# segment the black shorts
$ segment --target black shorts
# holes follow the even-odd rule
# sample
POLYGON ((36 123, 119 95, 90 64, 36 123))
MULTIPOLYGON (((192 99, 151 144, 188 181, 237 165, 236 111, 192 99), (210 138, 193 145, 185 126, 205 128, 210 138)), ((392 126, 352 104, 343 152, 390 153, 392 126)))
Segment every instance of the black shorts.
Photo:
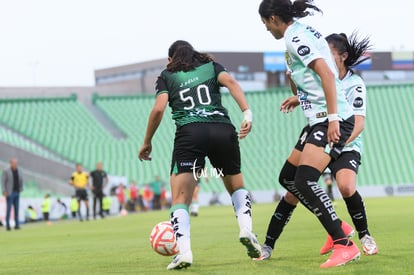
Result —
POLYGON ((76 194, 77 199, 83 201, 88 200, 88 195, 86 189, 76 189, 75 196, 76 194))
POLYGON ((301 152, 302 152, 308 136, 310 132, 311 128, 308 123, 304 128, 303 128, 298 140, 295 146, 295 150, 296 149, 301 152))
MULTIPOLYGON (((240 173, 240 152, 237 133, 233 125, 224 123, 191 123, 177 128, 175 136, 173 154, 170 174, 177 174, 190 172, 195 174, 205 167, 205 157, 208 157, 215 170, 215 176, 235 175, 240 173)), ((208 171, 210 177, 212 171, 208 171)))
POLYGON ((359 152, 355 151, 346 151, 341 153, 341 154, 337 160, 332 160, 330 164, 328 166, 330 169, 333 175, 337 175, 335 174, 342 169, 349 169, 353 171, 357 174, 358 173, 358 169, 361 163, 361 157, 359 152))
POLYGON ((327 151, 333 160, 337 160, 344 147, 346 142, 350 136, 353 130, 354 126, 354 116, 352 116, 346 120, 340 122, 340 131, 341 135, 338 143, 333 143, 332 149, 328 147, 327 136, 327 131, 329 123, 328 120, 314 125, 310 128, 310 132, 307 135, 305 143, 310 143, 315 145, 319 147, 324 147, 327 151))

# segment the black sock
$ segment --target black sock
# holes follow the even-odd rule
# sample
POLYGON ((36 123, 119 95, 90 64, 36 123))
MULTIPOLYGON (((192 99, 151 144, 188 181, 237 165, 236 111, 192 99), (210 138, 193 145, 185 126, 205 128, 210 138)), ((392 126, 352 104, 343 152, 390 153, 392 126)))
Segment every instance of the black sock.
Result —
POLYGON ((268 226, 266 235, 265 244, 269 246, 273 249, 276 241, 282 233, 284 226, 288 223, 293 212, 296 206, 297 205, 292 205, 288 203, 282 198, 276 208, 268 226))
POLYGON ((369 235, 367 220, 367 218, 365 208, 362 198, 358 192, 357 190, 352 196, 348 198, 344 198, 348 211, 351 217, 357 231, 360 239, 365 235, 367 234, 369 235))
MULTIPOLYGON (((295 183, 295 177, 297 169, 297 167, 292 164, 288 161, 286 161, 280 173, 279 178, 279 182, 285 189, 291 193, 300 200, 302 200, 298 197, 302 196, 298 190, 297 189, 295 183)), ((303 204, 308 210, 312 211, 307 204, 303 204)))
POLYGON ((301 195, 296 197, 305 205, 308 205, 308 209, 312 209, 312 211, 317 217, 328 233, 332 238, 334 240, 342 239, 346 237, 341 227, 341 222, 334 209, 331 201, 323 188, 320 187, 317 182, 321 173, 317 169, 307 165, 300 165, 297 169, 295 180, 295 185, 301 195))

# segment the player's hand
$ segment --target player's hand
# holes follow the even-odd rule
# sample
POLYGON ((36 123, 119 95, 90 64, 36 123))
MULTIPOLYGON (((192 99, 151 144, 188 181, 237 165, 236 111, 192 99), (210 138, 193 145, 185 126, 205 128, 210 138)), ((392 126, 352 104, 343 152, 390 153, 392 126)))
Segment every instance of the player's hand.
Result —
POLYGON ((240 139, 244 139, 250 132, 252 127, 252 122, 250 121, 246 121, 246 120, 242 122, 239 133, 238 135, 240 139))
POLYGON ((300 103, 297 97, 298 96, 293 96, 289 97, 283 101, 280 107, 280 111, 281 111, 284 113, 288 113, 293 111, 300 103))
POLYGON ((340 131, 339 122, 340 121, 337 120, 329 122, 327 134, 328 134, 327 139, 330 148, 332 148, 333 143, 338 143, 340 139, 341 134, 340 131))
POLYGON ((238 136, 239 136, 240 139, 244 139, 250 132, 252 127, 252 121, 253 117, 252 113, 250 109, 247 109, 243 111, 243 119, 238 136))
POLYGON ((140 149, 138 155, 139 160, 144 160, 151 161, 152 158, 150 156, 152 150, 152 146, 150 142, 149 144, 143 144, 140 149))
POLYGON ((3 193, 4 198, 5 197, 9 196, 8 195, 8 194, 5 190, 3 193))

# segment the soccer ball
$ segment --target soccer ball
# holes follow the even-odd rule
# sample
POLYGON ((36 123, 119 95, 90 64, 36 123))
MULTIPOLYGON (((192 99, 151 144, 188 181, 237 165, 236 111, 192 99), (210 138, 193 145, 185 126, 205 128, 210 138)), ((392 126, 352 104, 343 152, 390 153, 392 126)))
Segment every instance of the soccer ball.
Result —
POLYGON ((178 253, 178 249, 173 230, 171 223, 167 221, 158 223, 154 226, 151 232, 150 237, 150 243, 154 251, 159 254, 165 256, 170 256, 174 255, 178 253))

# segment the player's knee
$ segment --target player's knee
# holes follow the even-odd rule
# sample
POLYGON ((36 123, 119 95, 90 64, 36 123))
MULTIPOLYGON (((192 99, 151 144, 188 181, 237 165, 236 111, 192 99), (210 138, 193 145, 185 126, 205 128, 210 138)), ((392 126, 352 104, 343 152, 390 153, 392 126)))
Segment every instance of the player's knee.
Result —
POLYGON ((343 198, 348 198, 352 196, 353 196, 356 191, 356 187, 351 184, 349 185, 338 185, 338 188, 343 198))
POLYGON ((288 182, 292 182, 294 181, 297 168, 297 167, 291 164, 290 162, 286 161, 279 175, 279 183, 286 188, 286 183, 288 182))

